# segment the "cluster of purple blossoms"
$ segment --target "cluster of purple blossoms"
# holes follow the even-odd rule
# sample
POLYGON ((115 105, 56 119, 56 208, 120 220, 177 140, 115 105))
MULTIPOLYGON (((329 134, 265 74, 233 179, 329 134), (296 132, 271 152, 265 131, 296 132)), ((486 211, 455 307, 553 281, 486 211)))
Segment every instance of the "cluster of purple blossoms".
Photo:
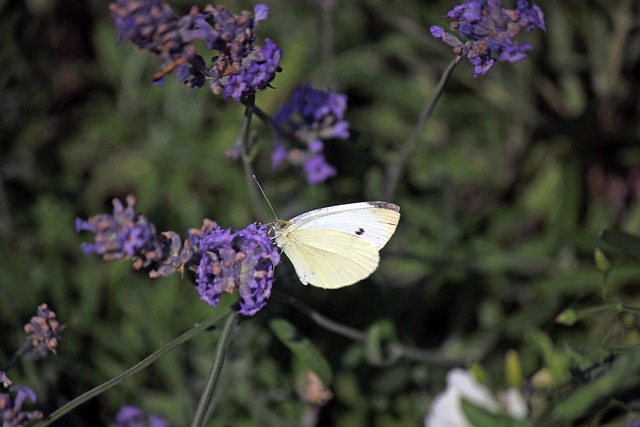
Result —
POLYGON ((24 326, 25 333, 27 334, 27 339, 31 344, 31 348, 30 353, 38 358, 47 356, 48 352, 57 353, 57 348, 61 340, 61 334, 65 327, 56 318, 56 314, 48 308, 47 304, 41 304, 37 310, 37 315, 32 317, 29 323, 24 326))
POLYGON ((204 7, 202 13, 195 5, 188 14, 181 17, 176 16, 168 5, 159 0, 118 0, 110 5, 112 18, 119 33, 119 40, 128 39, 142 49, 152 52, 165 60, 165 64, 153 77, 154 82, 160 82, 165 75, 175 70, 178 77, 187 87, 200 88, 207 82, 213 92, 240 101, 243 96, 267 88, 277 72, 281 71, 280 64, 282 52, 272 40, 266 39, 263 47, 257 45, 254 31, 258 22, 268 17, 268 7, 263 4, 255 5, 253 19, 247 10, 237 16, 221 5, 204 7), (207 48, 216 52, 209 68, 191 43, 202 40, 207 48))
POLYGON ((271 293, 272 284, 274 279, 274 267, 281 261, 279 252, 268 235, 266 226, 259 226, 252 224, 245 229, 233 232, 229 229, 222 229, 218 227, 193 238, 193 246, 199 249, 201 257, 196 273, 197 289, 202 299, 214 308, 217 304, 223 292, 230 293, 238 289, 241 299, 239 313, 249 316, 256 314, 260 309, 264 307, 271 293))
POLYGON ((27 411, 23 410, 23 406, 26 399, 28 399, 34 404, 36 400, 36 393, 31 389, 26 387, 14 385, 9 388, 10 393, 0 393, 0 425, 4 427, 22 427, 27 425, 34 420, 39 420, 43 418, 43 413, 37 410, 31 411, 27 411), (16 395, 12 398, 11 393, 16 395))
MULTIPOLYGON (((197 289, 203 300, 213 307, 217 305, 222 293, 238 290, 241 298, 239 313, 252 316, 265 306, 270 295, 274 274, 274 267, 280 262, 280 255, 267 233, 267 227, 253 224, 240 231, 223 230, 213 221, 205 219, 202 228, 188 230, 184 242, 175 231, 156 234, 155 227, 144 216, 135 212, 135 198, 129 195, 126 209, 118 199, 113 200, 114 209, 112 215, 107 214, 95 215, 86 220, 76 219, 76 229, 95 232, 95 243, 82 243, 82 249, 85 254, 95 253, 101 255, 105 261, 133 258, 136 270, 153 264, 158 267, 150 272, 150 277, 154 278, 167 276, 175 272, 184 273, 185 269, 196 272, 197 289)), ((45 341, 46 347, 53 351, 50 341, 45 341)), ((39 330, 33 326, 34 333, 39 330)))
POLYGON ((95 234, 94 243, 83 243, 81 247, 85 256, 94 253, 102 256, 105 261, 110 261, 120 259, 134 259, 133 265, 135 269, 146 268, 153 263, 160 264, 159 268, 150 272, 151 277, 167 276, 177 271, 182 271, 183 266, 194 256, 189 240, 182 242, 177 233, 167 232, 157 235, 155 227, 145 216, 134 212, 135 200, 134 196, 128 196, 126 209, 118 198, 113 200, 113 214, 103 214, 92 216, 88 220, 76 219, 75 224, 76 231, 89 231, 95 234))
POLYGON ((143 410, 135 406, 129 405, 123 405, 117 414, 115 419, 116 423, 111 425, 114 427, 170 427, 169 423, 159 415, 153 414, 146 416, 143 410))
POLYGON ((283 135, 289 139, 303 144, 303 148, 288 148, 280 141, 276 141, 272 156, 273 169, 278 169, 285 160, 289 163, 296 166, 303 166, 305 171, 308 184, 313 185, 323 182, 336 174, 336 169, 327 163, 323 154, 324 148, 323 140, 330 139, 347 139, 349 135, 349 124, 344 118, 347 102, 346 95, 319 90, 314 88, 312 84, 306 84, 295 89, 289 103, 282 106, 276 115, 274 120, 283 135))
POLYGON ((528 0, 518 0, 515 10, 502 8, 501 0, 467 0, 463 4, 455 6, 446 16, 452 19, 450 29, 457 32, 468 40, 465 44, 454 35, 446 32, 441 26, 432 26, 429 31, 435 37, 454 47, 454 52, 461 57, 466 56, 474 66, 474 72, 473 77, 486 74, 496 61, 509 62, 523 61, 527 57, 526 53, 534 47, 528 43, 518 45, 514 40, 523 26, 526 31, 531 31, 534 27, 538 27, 546 31, 543 11, 536 5, 530 6, 528 0))

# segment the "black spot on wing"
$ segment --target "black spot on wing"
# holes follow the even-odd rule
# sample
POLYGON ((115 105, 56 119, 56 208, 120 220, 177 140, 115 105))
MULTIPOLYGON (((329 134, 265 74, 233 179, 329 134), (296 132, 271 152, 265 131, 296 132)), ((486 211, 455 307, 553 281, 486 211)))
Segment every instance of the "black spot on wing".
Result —
POLYGON ((355 231, 355 233, 356 235, 361 236, 365 233, 365 230, 361 227, 359 228, 355 231))

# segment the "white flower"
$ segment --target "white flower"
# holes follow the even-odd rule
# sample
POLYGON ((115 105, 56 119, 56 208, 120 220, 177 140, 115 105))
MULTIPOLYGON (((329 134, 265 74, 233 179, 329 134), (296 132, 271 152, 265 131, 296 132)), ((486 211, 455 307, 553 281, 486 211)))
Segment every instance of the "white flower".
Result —
POLYGON ((425 420, 425 427, 473 427, 466 418, 462 409, 461 400, 466 400, 493 413, 503 413, 518 419, 524 419, 527 415, 527 405, 519 391, 515 387, 503 392, 496 398, 487 387, 477 382, 471 373, 463 369, 456 368, 448 372, 446 379, 447 386, 444 392, 440 393, 433 401, 430 411, 425 420))

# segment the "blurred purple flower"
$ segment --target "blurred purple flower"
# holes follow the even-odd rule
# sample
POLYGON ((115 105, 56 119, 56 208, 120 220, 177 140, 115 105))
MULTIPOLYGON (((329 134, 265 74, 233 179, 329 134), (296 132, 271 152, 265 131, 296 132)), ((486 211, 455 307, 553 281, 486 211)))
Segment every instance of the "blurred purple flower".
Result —
POLYGON ((37 310, 37 315, 32 317, 29 323, 24 326, 25 333, 27 334, 27 339, 31 344, 31 348, 30 353, 38 358, 46 356, 49 351, 57 355, 57 348, 61 340, 61 334, 65 327, 56 318, 56 314, 48 308, 47 304, 41 304, 37 310))
POLYGON ((518 0, 515 10, 502 8, 501 0, 467 0, 463 4, 455 6, 446 16, 452 19, 450 30, 457 31, 466 39, 466 43, 459 40, 455 35, 445 32, 441 26, 431 26, 430 31, 433 36, 442 40, 449 45, 454 47, 454 52, 459 56, 466 56, 474 66, 474 77, 486 74, 496 61, 513 62, 526 60, 527 52, 534 47, 528 43, 519 45, 514 41, 523 26, 527 32, 537 27, 546 31, 543 12, 540 7, 536 5, 530 6, 528 0, 518 0))
POLYGON ((324 148, 323 140, 332 139, 347 139, 349 135, 349 123, 343 118, 347 105, 347 99, 346 95, 319 90, 314 88, 312 84, 305 84, 294 90, 289 103, 282 106, 276 115, 274 120, 285 137, 293 141, 303 144, 304 149, 296 148, 287 149, 280 140, 275 143, 272 155, 272 164, 274 169, 279 168, 285 160, 292 165, 304 167, 308 184, 313 185, 323 182, 336 174, 336 169, 327 164, 323 154, 324 148))
POLYGON ((306 160, 304 164, 304 169, 306 174, 308 185, 314 185, 323 182, 327 179, 336 175, 336 169, 327 163, 326 162, 323 154, 319 154, 306 160))
POLYGON ((129 405, 123 405, 116 416, 116 423, 111 425, 114 427, 169 427, 170 425, 168 422, 158 415, 152 414, 147 417, 143 410, 135 406, 129 405))
POLYGON ((197 289, 203 300, 213 307, 217 305, 223 292, 234 292, 237 288, 242 298, 239 313, 249 316, 253 315, 265 306, 271 292, 272 283, 274 279, 274 267, 280 262, 280 254, 268 235, 266 226, 259 227, 255 224, 251 224, 245 229, 233 232, 229 229, 222 229, 218 227, 194 238, 194 247, 198 248, 201 258, 196 274, 197 289))
POLYGON ((36 393, 31 389, 26 387, 14 385, 10 387, 10 392, 16 394, 13 399, 10 393, 0 393, 0 425, 4 427, 23 427, 28 425, 30 421, 42 419, 43 415, 42 411, 23 411, 23 404, 27 398, 34 404, 36 400, 36 393))
POLYGON ((88 220, 76 219, 75 224, 76 231, 89 231, 95 234, 94 243, 83 243, 81 247, 85 256, 94 253, 102 256, 105 261, 133 258, 135 269, 145 268, 154 263, 162 264, 160 268, 151 272, 150 277, 167 276, 176 271, 181 271, 193 254, 190 246, 186 243, 181 245, 180 240, 175 233, 169 232, 157 234, 155 227, 145 216, 135 212, 135 197, 128 195, 126 209, 118 198, 113 200, 113 215, 101 214, 90 217, 88 220))
POLYGON ((253 19, 247 10, 235 15, 222 5, 207 5, 201 13, 195 5, 187 16, 177 17, 168 5, 158 0, 118 0, 110 5, 113 20, 119 33, 119 41, 125 38, 130 40, 142 49, 150 51, 166 60, 165 64, 153 77, 154 82, 161 82, 166 75, 175 70, 178 77, 187 87, 200 88, 207 82, 213 92, 240 101, 243 96, 267 88, 280 68, 281 51, 272 40, 267 38, 263 47, 257 46, 254 31, 257 23, 268 17, 268 7, 263 4, 255 5, 253 19), (211 67, 207 67, 203 57, 196 54, 196 48, 190 44, 199 40, 203 41, 207 49, 216 51, 211 67))

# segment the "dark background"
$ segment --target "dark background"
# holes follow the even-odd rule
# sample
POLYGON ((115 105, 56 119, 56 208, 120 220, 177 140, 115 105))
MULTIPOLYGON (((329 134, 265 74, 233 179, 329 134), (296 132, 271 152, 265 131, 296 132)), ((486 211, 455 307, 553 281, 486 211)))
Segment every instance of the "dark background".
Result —
MULTIPOLYGON (((370 279, 346 289, 330 291, 301 286, 284 260, 274 289, 300 299, 327 317, 363 331, 382 320, 391 321, 402 344, 437 350, 451 359, 483 357, 481 361, 497 388, 505 384, 504 355, 509 348, 518 351, 526 378, 550 364, 525 331, 543 332, 559 352, 638 343, 636 318, 605 314, 568 327, 555 324, 554 317, 565 309, 603 305, 603 279, 592 263, 600 232, 607 227, 640 233, 639 57, 638 10, 633 1, 576 1, 538 1, 545 13, 547 30, 521 34, 519 41, 535 45, 525 63, 497 63, 486 76, 472 78, 472 67, 465 58, 457 68, 414 150, 393 201, 401 206, 402 218, 396 234, 382 252, 382 266, 370 279)), ((115 376, 212 313, 184 277, 152 280, 125 262, 104 263, 96 256, 84 257, 78 247, 91 236, 74 233, 73 219, 110 211, 112 198, 135 194, 138 208, 160 229, 182 232, 209 217, 224 227, 242 228, 252 222, 273 220, 255 213, 241 164, 225 155, 240 134, 243 106, 206 90, 188 90, 171 75, 162 88, 148 83, 161 60, 126 43, 118 44, 106 1, 32 0, 0 2, 0 361, 9 360, 25 339, 22 330, 40 303, 47 302, 67 327, 57 356, 22 363, 8 373, 14 382, 34 388, 40 397, 36 406, 48 413, 83 392, 115 376)), ((257 94, 256 105, 273 115, 297 85, 307 82, 348 95, 351 140, 326 142, 327 160, 338 168, 338 176, 317 187, 307 187, 299 170, 270 168, 271 137, 263 123, 256 119, 255 170, 279 217, 286 218, 322 206, 382 198, 386 169, 406 140, 452 55, 451 48, 428 34, 430 25, 449 26, 443 15, 456 4, 449 1, 358 1, 328 2, 279 0, 269 3, 270 17, 258 25, 258 39, 271 38, 283 49, 282 69, 268 90, 257 94)), ((231 344, 210 426, 297 426, 305 409, 295 390, 297 373, 290 354, 266 325, 272 317, 285 317, 316 344, 334 369, 333 398, 320 412, 320 425, 420 426, 434 396, 442 389, 446 367, 402 359, 386 367, 368 363, 363 345, 318 327, 303 313, 273 300, 259 315, 241 322, 231 344)), ((141 373, 70 413, 59 426, 109 425, 123 402, 163 415, 175 426, 188 425, 210 367, 217 339, 217 331, 202 334, 141 373)), ((609 249, 614 261, 606 292, 629 305, 637 304, 640 267, 609 249)), ((224 3, 231 11, 253 10, 254 2, 234 1, 224 3)), ((169 3, 177 14, 187 13, 192 3, 176 0, 169 3)), ((604 420, 623 420, 624 409, 604 411, 604 420)))

